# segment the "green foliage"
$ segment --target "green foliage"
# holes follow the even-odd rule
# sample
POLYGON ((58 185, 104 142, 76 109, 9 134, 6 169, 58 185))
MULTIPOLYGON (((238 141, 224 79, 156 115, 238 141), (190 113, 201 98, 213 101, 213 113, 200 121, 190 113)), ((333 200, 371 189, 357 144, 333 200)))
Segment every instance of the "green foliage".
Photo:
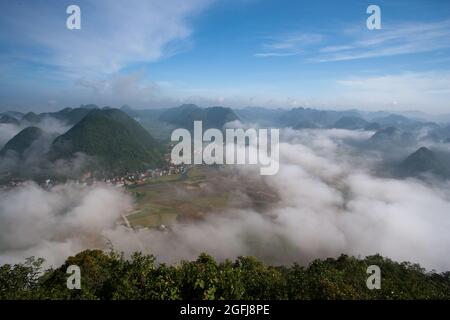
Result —
POLYGON ((0 267, 0 299, 33 299, 39 289, 40 279, 39 275, 42 267, 43 259, 38 259, 31 257, 26 259, 25 263, 13 265, 4 265, 0 267))
POLYGON ((0 299, 137 299, 162 300, 185 299, 226 299, 230 300, 253 299, 400 299, 450 299, 450 272, 440 274, 426 271, 418 265, 405 262, 399 263, 377 255, 359 259, 343 255, 336 259, 316 260, 306 267, 295 264, 291 266, 269 266, 253 257, 240 257, 233 261, 226 260, 220 263, 207 254, 201 254, 196 261, 183 261, 177 265, 157 264, 154 256, 135 252, 128 260, 122 255, 114 252, 106 253, 99 250, 87 250, 69 258, 59 269, 42 270, 43 259, 29 258, 22 264, 0 266, 0 299), (366 287, 367 269, 369 265, 378 265, 382 271, 381 290, 370 290, 366 287), (78 290, 69 290, 66 286, 67 276, 66 271, 69 265, 78 265, 81 270, 82 288, 78 290))
POLYGON ((265 300, 276 299, 286 299, 288 298, 285 292, 286 283, 282 273, 276 268, 271 266, 267 266, 257 259, 253 257, 239 257, 235 264, 235 268, 242 271, 242 279, 245 290, 244 299, 261 299, 265 300))

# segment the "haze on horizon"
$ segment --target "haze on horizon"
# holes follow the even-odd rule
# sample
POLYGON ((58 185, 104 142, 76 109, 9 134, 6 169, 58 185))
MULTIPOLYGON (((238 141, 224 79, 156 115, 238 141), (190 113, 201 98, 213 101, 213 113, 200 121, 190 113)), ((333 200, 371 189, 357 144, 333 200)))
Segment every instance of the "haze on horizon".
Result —
POLYGON ((354 0, 343 3, 327 0, 316 1, 232 0, 147 1, 130 0, 124 8, 119 2, 110 0, 30 1, 21 0, 0 2, 0 110, 47 111, 93 103, 102 106, 120 106, 124 103, 136 108, 152 108, 171 107, 186 103, 195 103, 203 106, 222 105, 233 108, 251 106, 291 108, 300 106, 324 109, 350 109, 399 111, 414 110, 430 113, 448 113, 450 97, 450 5, 447 1, 402 0, 393 2, 377 1, 382 13, 382 30, 370 30, 366 28, 368 2, 354 0), (66 25, 66 7, 75 3, 81 7, 82 30, 67 30, 66 25))

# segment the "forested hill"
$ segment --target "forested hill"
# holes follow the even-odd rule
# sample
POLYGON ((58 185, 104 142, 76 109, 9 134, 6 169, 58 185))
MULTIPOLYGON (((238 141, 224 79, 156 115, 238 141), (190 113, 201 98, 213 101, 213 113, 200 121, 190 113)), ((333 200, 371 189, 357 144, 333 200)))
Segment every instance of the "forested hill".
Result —
POLYGON ((106 169, 110 172, 128 172, 136 170, 160 166, 163 162, 163 149, 153 138, 140 124, 123 112, 117 109, 106 109, 102 110, 93 110, 72 128, 64 134, 60 136, 54 141, 49 155, 51 159, 69 158, 80 152, 97 157, 101 162, 102 168, 106 169))
POLYGON ((343 255, 336 259, 316 260, 306 267, 297 265, 287 266, 269 266, 252 257, 241 257, 233 261, 217 262, 210 256, 203 254, 195 261, 186 261, 174 266, 155 263, 154 256, 137 253, 127 260, 117 253, 105 253, 99 250, 88 250, 69 258, 60 268, 40 273, 41 259, 28 259, 26 263, 12 266, 4 265, 0 267, 0 299, 190 299, 272 299, 276 300, 283 299, 450 299, 450 272, 440 274, 432 272, 427 272, 418 265, 407 263, 399 263, 377 255, 359 259, 343 255), (66 288, 67 276, 66 271, 69 265, 78 265, 81 270, 81 290, 70 290, 66 288), (366 285, 367 269, 369 265, 378 265, 381 270, 381 290, 369 290, 366 285))

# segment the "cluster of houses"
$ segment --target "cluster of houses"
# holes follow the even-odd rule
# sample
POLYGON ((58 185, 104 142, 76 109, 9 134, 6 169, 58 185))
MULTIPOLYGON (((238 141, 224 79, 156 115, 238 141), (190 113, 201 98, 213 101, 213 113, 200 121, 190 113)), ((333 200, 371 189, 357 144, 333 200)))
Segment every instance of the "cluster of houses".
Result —
MULTIPOLYGON (((128 173, 122 176, 116 176, 116 177, 100 179, 95 177, 92 172, 89 171, 84 173, 78 180, 70 180, 66 182, 69 182, 90 185, 102 183, 119 187, 143 185, 163 176, 180 175, 185 174, 188 169, 188 165, 175 165, 169 162, 162 168, 150 169, 128 173)), ((2 184, 3 187, 10 188, 21 186, 27 183, 27 180, 16 178, 10 178, 7 183, 2 184)), ((46 189, 49 189, 59 182, 49 179, 39 182, 40 186, 46 189)))
POLYGON ((183 164, 181 165, 176 165, 171 162, 170 157, 170 152, 164 155, 165 165, 161 168, 150 169, 133 172, 125 174, 125 175, 107 178, 101 180, 97 180, 92 174, 91 172, 87 172, 80 178, 79 183, 94 184, 100 182, 119 187, 130 186, 143 185, 150 182, 155 179, 165 176, 177 175, 181 175, 186 173, 188 169, 188 166, 183 164))
POLYGON ((186 173, 188 169, 186 165, 178 165, 176 166, 172 164, 165 168, 150 169, 128 173, 122 176, 118 176, 110 178, 99 180, 93 177, 92 176, 91 172, 88 172, 82 176, 79 182, 89 184, 94 184, 100 182, 119 187, 128 186, 143 185, 150 182, 155 179, 165 176, 177 175, 186 173))
MULTIPOLYGON (((178 165, 173 164, 170 160, 170 154, 165 154, 165 162, 164 167, 144 170, 128 173, 124 175, 100 179, 94 176, 94 174, 90 171, 85 172, 79 179, 66 181, 69 182, 90 185, 102 183, 119 187, 143 185, 163 176, 182 175, 186 173, 189 166, 184 164, 178 165)), ((9 188, 24 185, 28 181, 18 178, 10 177, 7 183, 2 184, 3 187, 9 188)), ((39 185, 44 188, 49 189, 59 182, 49 178, 40 182, 39 185)))

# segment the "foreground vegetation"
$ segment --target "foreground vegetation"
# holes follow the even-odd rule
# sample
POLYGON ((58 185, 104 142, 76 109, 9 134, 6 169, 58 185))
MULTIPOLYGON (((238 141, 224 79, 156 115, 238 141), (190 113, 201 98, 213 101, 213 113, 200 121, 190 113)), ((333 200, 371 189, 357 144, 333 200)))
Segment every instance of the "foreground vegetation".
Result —
POLYGON ((135 253, 129 260, 116 253, 108 253, 98 250, 87 250, 69 258, 59 269, 41 270, 43 260, 31 258, 22 264, 13 265, 4 265, 0 267, 0 299, 450 299, 450 272, 439 274, 432 272, 427 272, 418 265, 407 263, 398 263, 378 255, 359 259, 343 255, 336 259, 315 260, 307 268, 297 265, 276 267, 266 265, 254 257, 240 257, 233 261, 216 262, 211 256, 202 253, 196 261, 185 261, 175 266, 156 264, 154 256, 135 253), (381 290, 370 290, 366 288, 367 270, 368 265, 377 265, 382 269, 381 290), (70 290, 66 288, 67 275, 66 271, 69 265, 78 265, 81 270, 82 290, 70 290))

